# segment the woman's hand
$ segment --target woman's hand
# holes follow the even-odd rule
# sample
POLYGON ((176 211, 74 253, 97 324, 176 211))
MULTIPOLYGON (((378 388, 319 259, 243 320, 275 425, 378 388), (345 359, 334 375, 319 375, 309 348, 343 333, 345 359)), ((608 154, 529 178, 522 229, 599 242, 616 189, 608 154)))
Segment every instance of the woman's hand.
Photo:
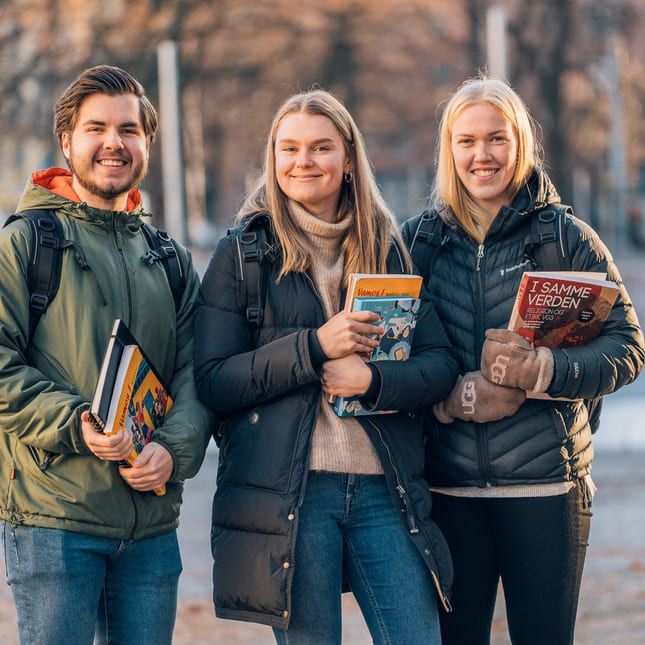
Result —
POLYGON ((322 366, 322 384, 324 392, 329 395, 348 397, 362 395, 368 390, 372 379, 372 372, 362 357, 357 352, 344 357, 324 362, 322 366))
POLYGON ((331 318, 316 331, 322 349, 327 357, 331 359, 336 359, 356 353, 369 355, 373 349, 379 345, 379 341, 369 337, 375 335, 380 336, 384 330, 373 323, 379 322, 380 318, 375 312, 363 311, 361 312, 340 312, 331 318))

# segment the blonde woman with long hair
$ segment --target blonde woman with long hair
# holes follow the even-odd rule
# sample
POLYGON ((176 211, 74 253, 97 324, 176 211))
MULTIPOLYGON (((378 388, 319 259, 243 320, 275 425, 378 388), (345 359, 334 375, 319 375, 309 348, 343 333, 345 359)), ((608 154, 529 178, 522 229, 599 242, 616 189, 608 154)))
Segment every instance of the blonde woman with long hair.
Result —
POLYGON ((261 264, 263 317, 259 327, 249 323, 239 299, 235 268, 235 235, 221 240, 204 277, 196 318, 196 377, 200 399, 223 416, 217 486, 213 504, 214 599, 217 616, 272 625, 277 643, 341 643, 341 592, 346 583, 356 597, 375 643, 439 643, 438 606, 449 608, 451 564, 442 536, 430 519, 431 497, 423 475, 423 431, 420 411, 445 397, 456 380, 456 364, 432 305, 423 298, 410 359, 369 363, 364 358, 377 344, 378 317, 370 312, 342 313, 345 286, 350 272, 407 273, 412 266, 391 214, 378 191, 359 130, 345 107, 329 93, 319 90, 291 96, 276 113, 268 138, 263 175, 239 213, 238 223, 248 240, 261 230, 266 238, 261 264), (336 417, 327 396, 357 397, 370 411, 401 410, 394 414, 336 417))

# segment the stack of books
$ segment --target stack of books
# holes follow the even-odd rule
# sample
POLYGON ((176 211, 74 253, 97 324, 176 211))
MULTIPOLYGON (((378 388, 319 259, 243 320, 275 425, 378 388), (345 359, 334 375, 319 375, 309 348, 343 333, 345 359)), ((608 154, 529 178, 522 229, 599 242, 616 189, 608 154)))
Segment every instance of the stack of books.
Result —
MULTIPOLYGON (((121 466, 131 466, 143 448, 150 440, 155 429, 162 425, 166 415, 173 405, 173 401, 160 377, 123 321, 117 318, 113 324, 90 409, 90 418, 97 431, 110 435, 122 429, 130 430, 133 440, 133 450, 121 466)), ((158 495, 164 495, 165 489, 161 488, 154 491, 158 495)))

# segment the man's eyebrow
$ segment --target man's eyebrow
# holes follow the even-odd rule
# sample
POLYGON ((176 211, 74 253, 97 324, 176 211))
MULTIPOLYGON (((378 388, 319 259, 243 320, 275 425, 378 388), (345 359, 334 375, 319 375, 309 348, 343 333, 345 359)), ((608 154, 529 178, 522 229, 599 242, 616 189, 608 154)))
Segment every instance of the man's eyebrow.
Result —
MULTIPOLYGON (((96 125, 105 126, 106 122, 101 120, 93 119, 88 119, 82 123, 85 125, 96 125)), ((141 127, 140 122, 125 122, 118 125, 122 128, 125 127, 141 127)))

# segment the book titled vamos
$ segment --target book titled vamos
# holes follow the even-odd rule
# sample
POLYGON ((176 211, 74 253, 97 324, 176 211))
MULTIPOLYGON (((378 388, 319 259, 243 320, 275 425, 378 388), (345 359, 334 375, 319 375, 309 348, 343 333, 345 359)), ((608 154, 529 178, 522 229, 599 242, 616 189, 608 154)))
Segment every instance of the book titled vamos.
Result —
POLYGON ((600 334, 603 325, 609 315, 619 291, 618 286, 613 282, 606 280, 604 274, 592 272, 524 272, 515 301, 508 328, 524 336, 536 346, 559 347, 567 347, 584 345, 600 334))

